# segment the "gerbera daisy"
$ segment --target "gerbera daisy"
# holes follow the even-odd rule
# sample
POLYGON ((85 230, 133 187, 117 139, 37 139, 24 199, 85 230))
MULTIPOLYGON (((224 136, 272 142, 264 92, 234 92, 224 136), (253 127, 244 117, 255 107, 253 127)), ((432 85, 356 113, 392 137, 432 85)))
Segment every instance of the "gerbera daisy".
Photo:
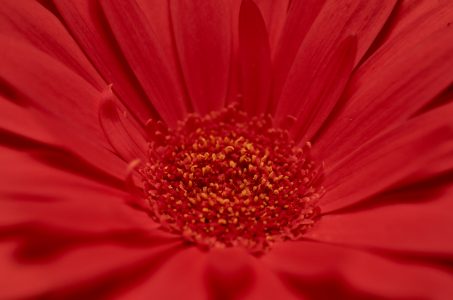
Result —
POLYGON ((0 6, 0 177, 0 299, 353 299, 448 299, 452 298, 453 198, 452 88, 453 76, 453 5, 452 1, 368 0, 130 0, 76 0, 3 0, 0 6))

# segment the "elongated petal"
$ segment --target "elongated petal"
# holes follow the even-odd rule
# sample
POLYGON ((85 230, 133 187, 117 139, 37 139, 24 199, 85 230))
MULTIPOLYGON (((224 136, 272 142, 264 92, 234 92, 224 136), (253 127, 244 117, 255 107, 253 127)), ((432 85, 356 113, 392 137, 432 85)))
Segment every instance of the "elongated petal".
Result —
POLYGON ((274 273, 265 266, 258 260, 251 256, 242 249, 233 249, 213 249, 207 256, 204 268, 205 273, 204 276, 206 287, 210 293, 210 298, 215 299, 221 298, 226 296, 230 299, 264 299, 268 298, 295 299, 295 298, 274 273))
POLYGON ((139 286, 123 296, 123 299, 136 299, 147 298, 151 296, 161 299, 219 299, 223 298, 230 299, 251 299, 256 300, 269 298, 296 299, 286 288, 273 272, 264 266, 253 257, 239 249, 212 249, 209 253, 204 253, 195 248, 190 248, 181 252, 173 258, 163 267, 146 281, 139 286), (190 276, 180 271, 184 269, 190 270, 190 276))
POLYGON ((427 17, 437 11, 442 10, 448 14, 446 7, 451 6, 451 2, 448 0, 440 0, 438 1, 402 1, 397 5, 393 15, 386 25, 386 27, 380 38, 375 45, 377 48, 399 36, 402 32, 403 36, 408 30, 412 31, 414 27, 417 27, 417 35, 420 39, 427 34, 429 35, 433 30, 433 28, 439 28, 446 25, 446 21, 444 17, 433 18, 427 17))
POLYGON ((0 96, 0 118, 1 120, 0 129, 23 136, 27 138, 50 144, 56 144, 55 139, 44 126, 38 122, 34 115, 25 108, 13 103, 11 100, 8 100, 0 96))
POLYGON ((208 299, 207 292, 203 280, 203 268, 205 261, 205 254, 194 247, 184 249, 172 258, 159 270, 138 286, 123 295, 122 299, 128 300, 153 298, 160 299, 208 299), (185 272, 181 270, 190 270, 190 276, 185 272))
MULTIPOLYGON (((128 204, 129 195, 118 189, 106 186, 103 182, 96 182, 91 178, 85 178, 79 174, 77 169, 71 170, 65 170, 37 161, 35 157, 41 154, 46 150, 30 149, 25 153, 1 146, 0 162, 3 167, 0 171, 0 175, 3 179, 0 184, 0 193, 2 201, 0 203, 1 225, 13 225, 30 222, 63 228, 96 232, 114 229, 149 228, 153 224, 145 213, 131 208, 128 204)), ((58 164, 58 156, 52 155, 52 159, 58 164)))
POLYGON ((175 69, 179 68, 179 63, 173 33, 171 21, 169 0, 137 0, 137 3, 144 14, 153 31, 155 34, 159 44, 163 49, 165 57, 165 61, 169 64, 169 68, 175 69))
POLYGON ((270 50, 268 36, 263 18, 257 6, 251 1, 245 0, 242 4, 240 11, 239 22, 239 31, 240 47, 239 51, 241 60, 241 84, 244 98, 243 103, 244 110, 252 115, 266 113, 269 105, 271 84, 271 65, 270 50))
POLYGON ((147 148, 147 144, 144 133, 140 132, 138 125, 133 123, 133 120, 128 117, 126 112, 121 113, 116 103, 116 100, 110 86, 104 93, 101 100, 99 111, 99 120, 106 136, 112 146, 124 161, 130 162, 137 158, 144 159, 146 156, 147 148))
POLYGON ((255 277, 253 284, 246 295, 247 299, 259 300, 268 298, 273 299, 286 299, 290 300, 301 299, 296 295, 288 288, 287 283, 281 280, 275 272, 266 265, 262 263, 262 261, 249 257, 249 261, 248 263, 253 270, 253 273, 255 277))
POLYGON ((128 2, 113 0, 115 1, 101 1, 102 7, 111 28, 129 64, 134 72, 147 95, 162 118, 170 125, 175 125, 177 121, 183 119, 187 111, 181 88, 177 83, 175 71, 168 68, 165 62, 165 56, 149 24, 147 23, 146 18, 135 1, 126 1, 128 2))
POLYGON ((292 1, 288 11, 288 16, 281 34, 280 40, 276 47, 274 55, 274 76, 279 88, 282 86, 293 63, 301 44, 310 28, 320 11, 326 0, 302 0, 298 1, 292 1))
POLYGON ((32 1, 20 1, 4 0, 0 8, 0 33, 14 38, 23 40, 33 45, 39 49, 60 61, 70 68, 99 90, 104 84, 102 79, 66 30, 56 17, 36 2, 32 1))
POLYGON ((111 297, 130 287, 153 270, 157 270, 176 250, 168 247, 151 248, 147 246, 141 247, 127 247, 107 243, 68 251, 61 256, 48 261, 38 263, 21 260, 17 257, 14 244, 10 242, 0 244, 1 269, 0 274, 2 278, 2 286, 8 286, 0 291, 0 296, 5 299, 39 298, 44 299, 86 299, 94 297, 99 299, 111 297))
MULTIPOLYGON (((66 117, 70 111, 76 109, 77 113, 72 115, 73 121, 81 126, 83 126, 89 134, 101 136, 96 124, 95 111, 91 109, 96 106, 95 96, 97 92, 91 85, 60 63, 44 53, 29 45, 19 40, 14 40, 4 36, 0 36, 0 49, 3 60, 0 75, 3 79, 22 94, 29 98, 33 99, 33 106, 43 111, 46 111, 58 118, 66 117)), ((102 143, 102 139, 98 140, 102 143)))
POLYGON ((453 151, 453 145, 452 141, 453 135, 451 116, 453 105, 446 108, 442 107, 421 116, 401 126, 389 131, 366 143, 336 165, 328 166, 326 170, 327 175, 325 185, 327 192, 322 199, 322 211, 327 212, 341 208, 363 200, 372 195, 384 190, 388 187, 396 184, 407 177, 423 170, 425 166, 435 162, 453 151))
POLYGON ((319 65, 311 65, 309 61, 301 61, 295 64, 293 70, 290 74, 288 83, 286 85, 277 108, 276 118, 281 120, 289 115, 295 116, 298 120, 291 130, 297 140, 301 139, 308 140, 315 134, 329 115, 337 102, 347 82, 352 71, 357 45, 357 40, 355 36, 349 36, 343 41, 334 52, 325 57, 323 63, 319 65), (296 102, 295 99, 301 99, 296 102))
POLYGON ((323 216, 314 230, 308 233, 307 237, 324 242, 385 250, 390 250, 407 253, 453 258, 453 242, 447 237, 453 235, 453 221, 450 213, 453 207, 453 188, 445 185, 437 188, 430 188, 423 185, 419 188, 413 186, 405 190, 378 197, 371 201, 376 204, 386 203, 391 205, 380 207, 370 206, 372 208, 337 214, 323 216))
POLYGON ((251 260, 247 253, 240 249, 212 249, 207 255, 205 262, 204 281, 211 299, 217 299, 223 297, 230 299, 234 299, 247 298, 249 293, 256 281, 256 277, 253 268, 250 264, 251 260))
POLYGON ((125 193, 71 173, 65 172, 40 163, 33 159, 34 150, 26 153, 6 149, 2 147, 0 151, 1 176, 0 189, 0 252, 2 285, 6 284, 9 288, 1 288, 0 297, 7 299, 32 298, 60 298, 65 299, 94 297, 105 298, 107 294, 116 291, 112 286, 125 287, 158 268, 174 250, 157 248, 166 245, 174 245, 176 240, 173 236, 157 230, 155 225, 145 213, 136 210, 127 205, 124 199, 125 193), (24 287, 23 280, 30 281, 24 287), (103 287, 110 286, 106 291, 103 287))
POLYGON ((203 114, 222 108, 226 99, 230 66, 231 48, 231 33, 230 29, 231 13, 227 1, 183 0, 179 1, 170 1, 172 21, 176 44, 188 91, 193 105, 196 111, 203 114))
MULTIPOLYGON (((299 48, 295 58, 293 68, 299 68, 302 61, 311 66, 319 66, 323 64, 326 57, 330 56, 347 36, 352 35, 357 35, 357 54, 355 60, 355 64, 358 62, 367 50, 377 35, 393 9, 397 0, 392 0, 380 1, 376 0, 368 1, 354 1, 354 0, 342 1, 330 0, 325 3, 299 48)), ((281 73, 276 75, 273 97, 274 105, 279 103, 279 98, 285 85, 292 86, 297 85, 293 82, 299 83, 303 79, 298 77, 287 77, 291 69, 285 69, 281 73)), ((296 101, 300 98, 303 100, 304 95, 298 95, 291 101, 296 101)))
POLYGON ((59 62, 53 59, 44 53, 24 43, 5 37, 0 37, 0 54, 3 59, 0 71, 0 77, 27 98, 27 103, 38 119, 55 137, 60 145, 63 145, 84 159, 112 175, 122 177, 126 169, 125 164, 108 150, 110 147, 99 125, 96 112, 100 95, 92 86, 59 62))
POLYGON ((85 0, 73 1, 65 1, 51 0, 60 14, 66 26, 92 63, 104 79, 107 84, 113 84, 115 92, 117 92, 123 104, 144 124, 150 117, 157 118, 158 116, 155 110, 147 98, 130 68, 122 56, 115 41, 112 37, 104 18, 98 1, 85 0))
POLYGON ((300 297, 331 299, 335 298, 356 299, 384 298, 393 299, 448 299, 453 291, 451 283, 452 278, 451 274, 432 267, 399 261, 376 255, 372 253, 319 243, 309 242, 294 242, 290 243, 282 243, 262 260, 276 271, 281 277, 293 290, 299 292, 300 297))
MULTIPOLYGON (((449 171, 453 170, 453 157, 452 153, 445 153, 445 156, 439 157, 434 161, 406 179, 402 184, 403 186, 420 182, 426 181, 446 173, 449 171)), ((438 122, 440 123, 450 119, 451 114, 453 114, 453 85, 452 88, 439 96, 429 105, 422 109, 415 118, 429 117, 438 112, 442 113, 435 118, 430 118, 428 122, 438 122)))
MULTIPOLYGON (((328 162, 337 160, 383 130, 402 122, 428 103, 452 83, 453 77, 451 70, 453 66, 453 27, 443 26, 430 27, 430 35, 423 29, 424 35, 419 37, 419 27, 412 27, 397 39, 394 39, 379 49, 356 73, 352 79, 347 93, 349 100, 337 117, 328 124, 328 130, 320 138, 316 146, 321 156, 328 162)), ((452 9, 447 10, 443 9, 424 17, 435 19, 443 18, 445 24, 452 16, 452 9)))
POLYGON ((240 72, 239 45, 239 19, 240 7, 242 3, 242 0, 232 0, 230 2, 232 18, 231 25, 230 29, 232 33, 231 48, 232 52, 231 54, 230 71, 229 82, 227 91, 228 91, 226 104, 236 103, 239 99, 241 94, 240 88, 240 72))
POLYGON ((267 28, 267 32, 269 32, 269 42, 271 46, 271 49, 275 49, 278 44, 280 40, 281 35, 286 22, 289 8, 291 0, 270 1, 264 0, 256 0, 254 1, 259 8, 264 19, 267 28))

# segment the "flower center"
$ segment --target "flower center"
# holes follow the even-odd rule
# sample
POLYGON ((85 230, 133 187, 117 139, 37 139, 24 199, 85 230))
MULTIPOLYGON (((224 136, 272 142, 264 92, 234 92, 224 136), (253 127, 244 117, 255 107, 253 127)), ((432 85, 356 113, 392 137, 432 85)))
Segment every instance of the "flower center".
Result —
POLYGON ((273 128, 271 118, 264 116, 249 117, 235 106, 231 106, 223 110, 204 116, 191 115, 173 131, 158 123, 151 124, 153 137, 149 150, 149 160, 140 171, 142 175, 151 217, 162 225, 164 229, 180 234, 188 240, 209 247, 220 247, 241 246, 252 252, 260 252, 266 250, 274 241, 299 238, 314 222, 319 213, 319 208, 316 204, 322 192, 321 181, 321 168, 309 157, 310 144, 298 148, 285 130, 273 128))

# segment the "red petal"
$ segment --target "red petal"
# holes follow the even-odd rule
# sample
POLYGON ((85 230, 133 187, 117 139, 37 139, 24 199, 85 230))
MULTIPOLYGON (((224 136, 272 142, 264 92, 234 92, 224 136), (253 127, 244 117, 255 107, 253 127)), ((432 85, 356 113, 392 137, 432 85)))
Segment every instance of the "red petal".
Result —
POLYGON ((154 274, 150 278, 121 296, 121 299, 129 300, 154 298, 152 299, 208 299, 207 295, 207 291, 202 280, 203 268, 205 260, 205 253, 193 247, 183 250, 166 263, 163 267, 154 274))
POLYGON ((290 287, 302 297, 307 297, 315 299, 370 299, 375 297, 381 299, 448 299, 453 292, 451 275, 441 270, 426 266, 412 263, 405 263, 366 252, 319 243, 307 242, 289 242, 280 244, 269 254, 264 257, 264 262, 274 269, 286 283, 290 287))
POLYGON ((230 28, 231 16, 228 3, 223 0, 219 1, 191 0, 181 0, 177 1, 170 1, 170 6, 176 44, 189 94, 196 112, 205 114, 213 110, 218 110, 224 106, 227 90, 230 66, 231 48, 231 32, 230 28))
POLYGON ((416 184, 432 178, 437 178, 435 177, 453 170, 453 155, 448 152, 438 157, 433 161, 429 164, 425 166, 420 170, 404 180, 401 184, 401 186, 411 185, 412 184, 416 184))
MULTIPOLYGON (((154 226, 146 214, 130 207, 127 202, 129 195, 116 189, 95 182, 91 179, 82 177, 75 172, 71 173, 67 171, 54 168, 36 161, 35 157, 39 155, 39 150, 30 149, 25 153, 0 147, 0 163, 3 167, 0 171, 0 190, 2 200, 0 204, 1 225, 11 225, 29 222, 35 222, 57 227, 94 232, 105 231, 113 229, 138 228, 149 228, 154 226)), ((54 154, 51 159, 59 160, 54 154)))
POLYGON ((362 247, 409 252, 428 255, 431 257, 438 256, 453 258, 453 240, 446 237, 453 236, 453 221, 451 217, 451 212, 453 208, 453 186, 443 186, 439 189, 413 186, 405 190, 374 198, 373 203, 388 203, 393 204, 382 207, 373 207, 369 209, 355 212, 323 216, 314 229, 305 236, 319 241, 345 245, 350 245, 362 247))
POLYGON ((175 251, 175 247, 167 247, 152 248, 148 245, 140 247, 135 247, 116 245, 111 243, 85 247, 78 249, 72 249, 60 256, 41 263, 26 261, 19 257, 13 244, 9 243, 1 244, 0 248, 2 288, 0 296, 5 299, 91 299, 104 299, 118 296, 122 292, 142 280, 142 278, 160 267, 175 251))
MULTIPOLYGON (((419 27, 411 27, 405 34, 383 46, 357 71, 351 82, 348 92, 349 100, 337 118, 328 124, 328 129, 316 145, 316 149, 327 163, 337 160, 383 130, 400 123, 405 120, 429 102, 443 90, 451 84, 453 77, 451 70, 453 66, 453 27, 443 26, 443 29, 432 28, 431 34, 419 37, 419 27)), ((425 17, 436 19, 443 18, 444 21, 452 17, 453 7, 449 10, 443 10, 425 17)))
MULTIPOLYGON (((358 40, 357 49, 357 55, 354 61, 357 63, 367 50, 377 35, 392 11, 397 0, 384 0, 356 1, 354 0, 342 1, 330 0, 324 5, 303 41, 294 60, 295 66, 299 66, 301 62, 305 61, 308 66, 317 66, 322 65, 325 58, 336 49, 340 42, 350 35, 356 35, 358 40)), ((287 66, 281 69, 281 73, 276 74, 274 90, 274 104, 279 103, 278 100, 284 85, 287 78, 287 74, 291 71, 289 61, 287 66)), ((294 77, 287 80, 299 82, 299 78, 294 77)), ((305 95, 294 95, 294 101, 305 95)), ((296 85, 289 82, 289 86, 296 85)))
POLYGON ((295 298, 280 281, 271 270, 262 265, 260 261, 251 256, 241 249, 230 248, 228 249, 212 249, 207 256, 205 267, 205 274, 204 276, 206 287, 210 293, 210 298, 217 299, 224 297, 228 299, 295 299, 295 298))
POLYGON ((141 285, 122 297, 122 299, 145 299, 151 296, 157 299, 245 299, 296 299, 271 271, 263 266, 258 260, 241 250, 235 249, 212 249, 207 254, 195 248, 189 248, 173 258, 160 270, 141 285), (190 276, 185 272, 180 270, 190 270, 190 276))
POLYGON ((288 288, 287 283, 281 280, 273 270, 272 270, 266 265, 262 263, 261 259, 256 259, 252 257, 249 257, 250 260, 249 263, 254 270, 255 279, 252 287, 246 295, 246 299, 256 300, 269 299, 286 299, 291 300, 300 299, 288 288))
POLYGON ((105 83, 66 30, 58 19, 36 2, 32 1, 23 1, 5 0, 0 7, 0 32, 12 38, 26 41, 64 64, 97 88, 101 88, 105 83))
MULTIPOLYGON (((139 5, 152 29, 155 34, 160 46, 162 47, 165 57, 165 61, 169 64, 169 68, 175 70, 180 69, 173 33, 170 17, 170 9, 169 0, 137 0, 138 5, 139 5)), ((181 73, 179 77, 183 77, 181 73)), ((180 78, 179 83, 182 84, 180 78)))
POLYGON ((266 24, 267 30, 269 33, 269 40, 271 47, 271 49, 275 49, 279 42, 287 17, 290 4, 290 0, 269 1, 267 0, 256 0, 254 1, 259 8, 266 24))
POLYGON ((92 63, 107 83, 113 84, 115 92, 117 92, 124 106, 144 123, 151 117, 156 118, 157 114, 149 101, 143 93, 141 88, 129 67, 122 57, 118 50, 116 43, 113 39, 107 25, 103 20, 102 13, 98 1, 85 0, 71 1, 60 1, 52 0, 57 8, 66 25, 77 42, 82 48, 92 63))
POLYGON ((110 152, 108 143, 99 125, 96 112, 99 94, 92 86, 59 62, 40 51, 21 42, 5 38, 0 38, 0 55, 3 59, 0 75, 3 79, 27 98, 27 104, 40 122, 54 134, 58 143, 68 148, 79 156, 112 175, 122 177, 126 168, 123 162, 110 152))
MULTIPOLYGON (((438 175, 447 173, 449 171, 453 170, 453 155, 450 153, 446 153, 444 156, 436 158, 436 160, 425 166, 420 170, 416 173, 412 175, 403 182, 402 185, 413 184, 424 180, 428 180, 438 175)), ((441 122, 444 120, 449 120, 453 112, 453 85, 451 89, 442 94, 438 97, 428 106, 423 109, 417 117, 421 117, 423 114, 427 114, 429 116, 431 113, 440 112, 442 113, 436 118, 429 121, 432 122, 441 122)))
POLYGON ((38 122, 30 111, 0 96, 0 119, 1 121, 0 128, 9 132, 11 132, 27 138, 50 144, 56 144, 55 139, 42 124, 38 122))
POLYGON ((164 54, 155 35, 147 22, 146 18, 143 13, 135 2, 114 0, 112 1, 101 1, 102 7, 111 28, 126 58, 144 90, 160 115, 168 124, 175 125, 178 120, 182 120, 187 113, 181 88, 178 84, 175 70, 171 70, 166 63, 164 54))
POLYGON ((205 255, 207 256, 204 275, 205 276, 199 280, 203 280, 209 293, 209 299, 218 299, 222 298, 229 299, 238 299, 247 298, 247 295, 255 282, 255 276, 253 268, 250 263, 250 259, 249 254, 241 250, 229 248, 230 249, 212 249, 205 255))
POLYGON ((282 32, 280 41, 276 46, 274 64, 274 75, 280 89, 281 89, 284 82, 293 63, 299 48, 306 35, 315 19, 319 13, 326 0, 301 0, 297 1, 292 1, 288 11, 288 15, 282 32))
POLYGON ((169 245, 176 242, 175 237, 157 230, 145 213, 136 211, 123 202, 124 193, 95 183, 89 180, 39 164, 29 156, 35 152, 30 150, 25 154, 1 148, 0 160, 1 195, 0 210, 0 258, 2 285, 0 297, 8 299, 33 298, 86 299, 90 297, 105 298, 107 294, 117 290, 112 286, 123 288, 132 284, 141 277, 158 268, 172 252, 165 251, 164 255, 156 246, 169 245))
POLYGON ((109 142, 123 160, 130 162, 138 158, 143 159, 147 157, 147 142, 144 136, 144 133, 140 132, 139 126, 132 121, 125 111, 121 113, 116 103, 111 87, 110 87, 105 91, 100 103, 99 114, 100 123, 109 142))
POLYGON ((343 42, 339 44, 336 50, 323 59, 323 63, 318 65, 312 65, 313 61, 307 60, 294 62, 294 67, 288 76, 288 80, 281 95, 275 116, 276 118, 281 120, 290 115, 296 117, 298 121, 291 130, 298 140, 305 136, 305 140, 310 139, 322 125, 333 109, 345 86, 352 71, 357 45, 357 40, 355 36, 351 36, 346 38, 343 42), (301 101, 294 101, 303 95, 301 101))
POLYGON ((102 132, 97 128, 96 114, 94 109, 96 104, 95 97, 98 93, 92 86, 59 62, 35 48, 24 43, 18 40, 14 40, 3 37, 0 40, 2 58, 2 67, 0 70, 0 76, 8 83, 20 93, 33 100, 33 106, 50 113, 60 118, 71 115, 71 123, 81 124, 90 134, 102 136, 102 132))
POLYGON ((426 18, 431 14, 435 13, 436 11, 443 10, 451 3, 449 0, 440 0, 438 1, 401 1, 397 6, 383 33, 381 33, 381 39, 377 41, 376 48, 381 47, 383 43, 387 43, 394 38, 398 39, 401 32, 404 36, 409 31, 413 31, 415 26, 417 28, 417 37, 422 41, 422 36, 429 35, 433 32, 433 28, 440 28, 446 25, 446 21, 444 17, 436 18, 426 18))
POLYGON ((446 108, 442 107, 413 119, 402 126, 398 127, 371 140, 360 147, 336 165, 327 165, 325 186, 328 192, 322 199, 322 211, 329 212, 353 204, 381 191, 415 173, 419 172, 438 159, 443 159, 446 154, 451 153, 453 146, 451 142, 453 135, 451 116, 453 112, 453 104, 446 108))
POLYGON ((240 46, 239 53, 241 61, 241 82, 244 100, 243 104, 245 111, 252 115, 266 113, 269 105, 271 82, 271 66, 269 42, 265 24, 258 8, 253 1, 248 0, 244 0, 241 5, 239 19, 239 32, 240 46))
POLYGON ((231 6, 232 16, 231 27, 230 29, 232 33, 232 46, 231 65, 228 89, 227 104, 236 103, 241 100, 240 81, 240 71, 239 48, 239 25, 238 27, 240 8, 243 0, 230 0, 231 6))

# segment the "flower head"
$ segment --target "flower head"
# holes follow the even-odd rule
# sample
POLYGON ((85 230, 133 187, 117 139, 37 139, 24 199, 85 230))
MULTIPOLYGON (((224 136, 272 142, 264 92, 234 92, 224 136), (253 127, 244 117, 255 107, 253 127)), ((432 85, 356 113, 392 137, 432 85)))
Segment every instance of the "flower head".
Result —
POLYGON ((449 299, 453 293, 451 279, 453 183, 452 132, 453 4, 449 1, 349 0, 345 1, 185 0, 16 1, 3 0, 0 10, 0 175, 0 274, 2 279, 0 298, 73 299, 300 299, 388 298, 393 299, 449 299))

